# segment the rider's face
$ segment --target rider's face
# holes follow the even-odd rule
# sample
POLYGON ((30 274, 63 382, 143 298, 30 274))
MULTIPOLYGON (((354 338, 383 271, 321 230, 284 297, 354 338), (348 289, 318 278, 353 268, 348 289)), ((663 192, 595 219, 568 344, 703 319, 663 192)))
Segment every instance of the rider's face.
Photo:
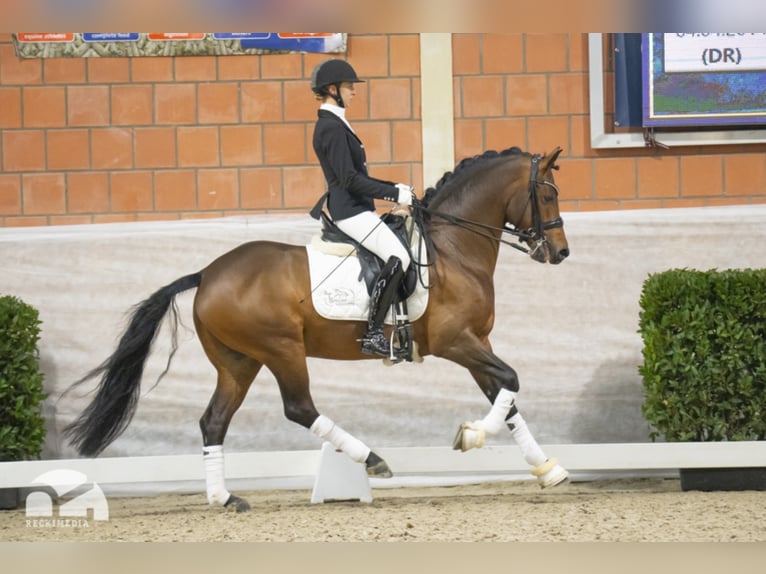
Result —
POLYGON ((342 82, 340 88, 340 95, 344 103, 347 108, 356 94, 355 89, 355 84, 351 82, 342 82))

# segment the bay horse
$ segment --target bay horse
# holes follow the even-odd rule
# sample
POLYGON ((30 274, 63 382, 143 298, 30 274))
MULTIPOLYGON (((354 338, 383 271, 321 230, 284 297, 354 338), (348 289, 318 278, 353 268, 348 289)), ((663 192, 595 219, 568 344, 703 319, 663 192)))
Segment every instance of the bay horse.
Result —
MULTIPOLYGON (((391 477, 387 463, 366 445, 316 410, 310 391, 307 357, 341 360, 371 359, 359 350, 365 322, 328 320, 320 316, 313 307, 306 247, 270 241, 251 241, 232 249, 201 270, 182 277, 161 288, 136 306, 113 355, 69 388, 100 377, 94 398, 81 414, 65 428, 65 434, 83 456, 96 456, 125 430, 136 411, 144 365, 162 321, 169 312, 173 342, 167 368, 176 349, 177 311, 175 296, 196 287, 192 317, 202 348, 217 372, 217 385, 199 423, 202 435, 208 503, 248 511, 247 501, 225 490, 223 444, 228 427, 260 369, 265 365, 276 377, 286 417, 365 465, 371 477, 391 477)), ((462 161, 411 207, 413 217, 419 217, 430 251, 428 274, 429 302, 424 314, 411 325, 420 356, 432 355, 453 361, 468 370, 492 406, 485 418, 460 425, 452 447, 463 451, 481 447, 487 434, 496 434, 506 424, 543 489, 567 480, 568 471, 544 454, 519 413, 515 399, 520 386, 516 371, 493 353, 489 338, 495 318, 493 276, 501 243, 508 243, 528 253, 536 262, 558 264, 570 254, 559 211, 558 192, 552 173, 561 148, 544 155, 526 153, 515 147, 501 152, 490 151, 462 161), (517 236, 518 244, 503 240, 505 232, 517 236)))

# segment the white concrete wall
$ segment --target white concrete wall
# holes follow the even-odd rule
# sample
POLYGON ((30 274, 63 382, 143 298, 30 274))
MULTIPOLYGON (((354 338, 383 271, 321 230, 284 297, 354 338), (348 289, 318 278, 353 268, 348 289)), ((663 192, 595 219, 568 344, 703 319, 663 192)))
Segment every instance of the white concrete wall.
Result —
MULTIPOLYGON (((497 322, 492 340, 495 351, 518 371, 521 381, 520 408, 541 444, 646 442, 649 430, 640 412, 642 388, 637 369, 642 360, 638 324, 638 297, 647 274, 671 268, 757 268, 766 266, 765 234, 766 206, 564 214, 572 256, 559 267, 539 265, 513 249, 503 247, 496 272, 497 322)), ((89 399, 81 393, 58 399, 67 386, 112 353, 129 308, 166 283, 205 266, 212 259, 244 241, 264 238, 304 245, 316 231, 316 223, 305 215, 200 221, 0 230, 0 295, 14 294, 39 309, 42 321, 41 358, 49 398, 44 405, 49 429, 45 458, 71 458, 76 453, 59 439, 58 431, 83 409, 89 399)), ((423 364, 386 367, 378 362, 341 363, 322 360, 310 360, 314 399, 319 409, 374 448, 408 446, 449 446, 460 422, 484 416, 489 406, 466 371, 430 356, 423 364)), ((201 441, 197 423, 214 389, 215 375, 192 331, 191 292, 178 297, 183 317, 189 329, 181 332, 182 344, 169 373, 157 388, 149 391, 167 356, 168 337, 161 332, 148 369, 138 413, 128 431, 103 453, 107 456, 199 453, 201 441)), ((276 382, 267 370, 262 371, 232 423, 226 443, 228 452, 317 449, 320 443, 305 430, 284 419, 276 382)), ((504 433, 490 443, 507 444, 511 437, 504 433)))

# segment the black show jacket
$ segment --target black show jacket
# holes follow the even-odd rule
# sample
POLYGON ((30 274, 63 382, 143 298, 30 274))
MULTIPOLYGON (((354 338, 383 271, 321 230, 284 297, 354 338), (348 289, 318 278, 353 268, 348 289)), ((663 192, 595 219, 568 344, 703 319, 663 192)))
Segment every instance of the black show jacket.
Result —
MULTIPOLYGON (((313 146, 327 183, 328 209, 333 219, 341 220, 365 211, 371 211, 375 209, 374 199, 396 202, 398 198, 398 190, 393 183, 373 178, 368 175, 365 150, 361 141, 347 126, 341 118, 329 111, 320 109, 313 136, 313 146)), ((317 207, 323 202, 323 197, 317 207)))

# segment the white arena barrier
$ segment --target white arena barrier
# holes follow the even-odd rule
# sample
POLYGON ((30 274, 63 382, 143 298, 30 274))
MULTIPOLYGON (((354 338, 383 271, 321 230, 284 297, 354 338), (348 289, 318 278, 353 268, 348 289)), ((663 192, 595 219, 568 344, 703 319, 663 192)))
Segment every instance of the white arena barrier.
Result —
MULTIPOLYGON (((616 476, 653 476, 676 477, 680 468, 760 467, 766 459, 766 441, 742 441, 729 443, 628 443, 543 445, 546 451, 554 454, 575 481, 616 476)), ((49 471, 70 470, 81 472, 108 492, 131 494, 168 490, 204 492, 204 470, 201 455, 177 455, 8 462, 0 462, 0 488, 29 487, 36 478, 49 471)), ((489 446, 463 453, 447 447, 409 447, 380 449, 379 453, 395 471, 392 479, 369 479, 374 488, 435 484, 440 485, 493 480, 534 479, 517 446, 489 446)), ((278 488, 307 488, 320 472, 320 448, 308 451, 230 453, 226 455, 226 480, 240 489, 278 488)))

